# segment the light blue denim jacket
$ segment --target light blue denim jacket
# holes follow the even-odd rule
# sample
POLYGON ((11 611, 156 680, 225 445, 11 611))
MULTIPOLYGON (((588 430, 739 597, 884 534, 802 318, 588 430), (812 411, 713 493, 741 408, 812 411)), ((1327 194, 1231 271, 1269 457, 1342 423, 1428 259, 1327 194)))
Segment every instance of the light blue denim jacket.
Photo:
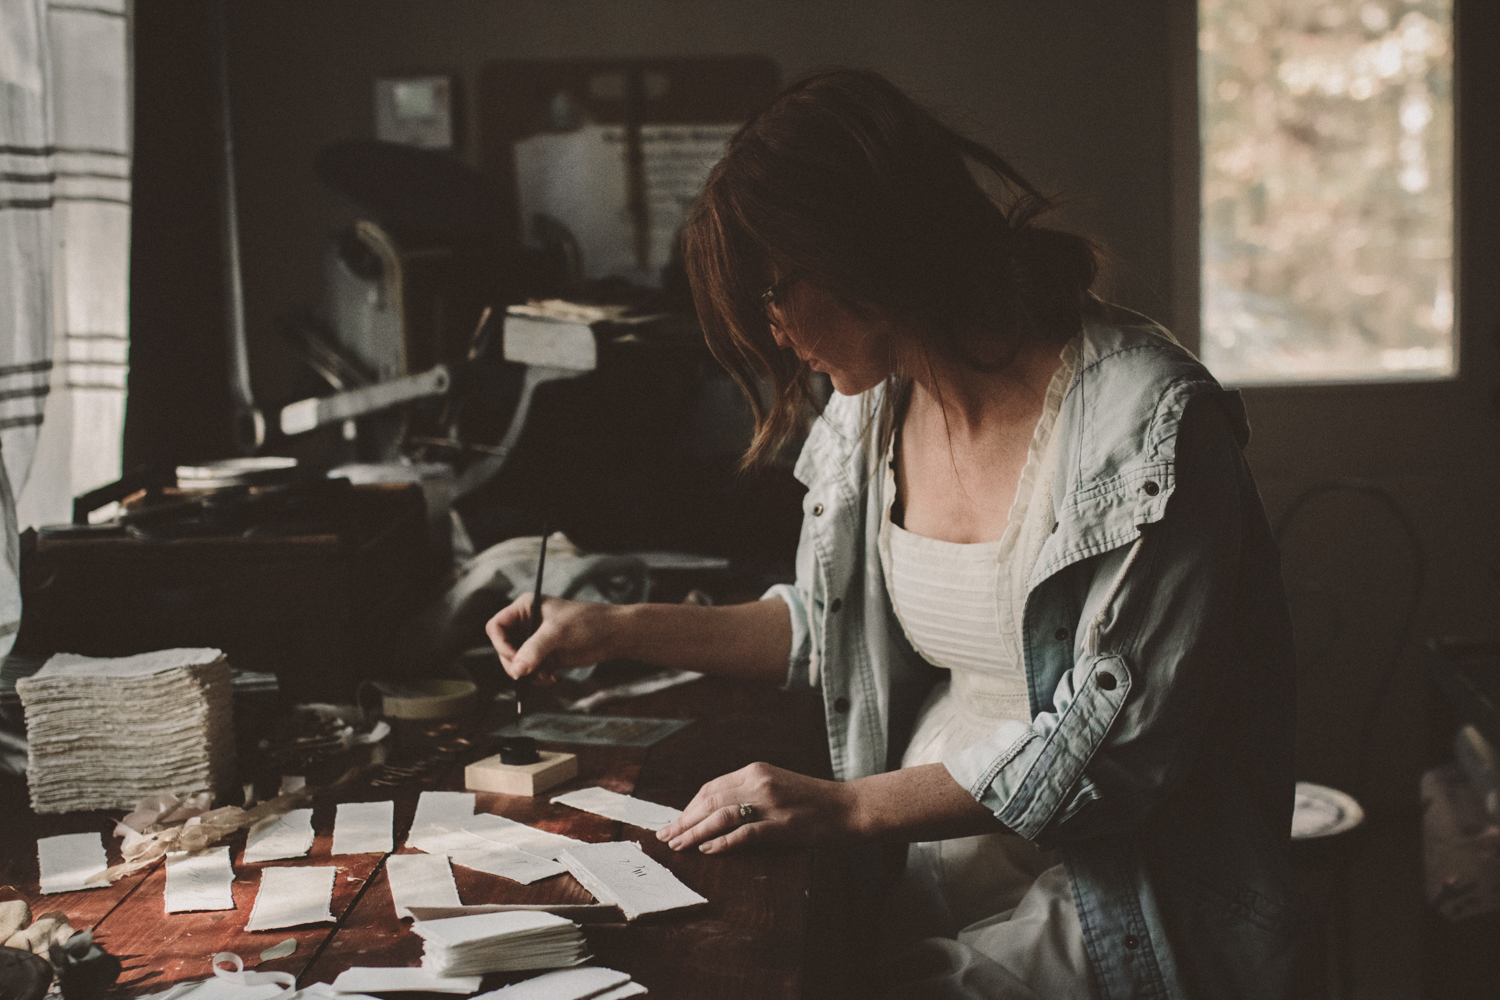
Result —
MULTIPOLYGON (((1056 424, 1055 525, 1029 581, 1022 637, 1033 721, 1000 723, 988 738, 944 761, 951 774, 1010 829, 1045 849, 1060 848, 1071 880, 1098 993, 1103 999, 1279 997, 1288 987, 1295 941, 1287 859, 1293 791, 1294 688, 1291 631, 1274 544, 1241 451, 1249 435, 1238 393, 1224 391, 1200 364, 1155 327, 1090 325, 1083 334, 1076 370, 1056 424)), ((894 617, 876 547, 884 498, 871 420, 883 389, 858 397, 834 396, 809 435, 794 472, 807 487, 795 583, 770 590, 790 607, 794 634, 788 685, 822 687, 834 773, 843 781, 897 768, 923 698, 939 673, 913 652, 894 617)))

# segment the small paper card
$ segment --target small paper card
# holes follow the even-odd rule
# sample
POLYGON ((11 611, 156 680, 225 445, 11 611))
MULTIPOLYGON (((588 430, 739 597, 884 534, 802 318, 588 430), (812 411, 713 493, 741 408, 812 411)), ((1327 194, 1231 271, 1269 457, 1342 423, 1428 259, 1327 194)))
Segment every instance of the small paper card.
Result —
POLYGON ((393 854, 386 859, 386 871, 398 919, 410 917, 409 906, 455 906, 461 904, 447 856, 440 854, 415 854, 403 855, 393 854))
POLYGON ((705 903, 706 899, 683 884, 667 869, 649 857, 633 841, 580 845, 560 854, 558 860, 563 863, 579 882, 601 902, 618 904, 629 921, 641 915, 705 903))
POLYGON ((232 891, 234 874, 230 859, 230 847, 212 848, 199 856, 182 853, 168 854, 166 860, 165 911, 169 913, 235 909, 232 891))
POLYGON ((334 922, 330 910, 333 884, 337 869, 333 867, 272 867, 263 870, 259 890, 246 927, 247 931, 266 930, 315 923, 334 922))
POLYGON ((292 810, 280 816, 266 817, 252 826, 248 831, 246 846, 240 862, 245 864, 305 856, 311 848, 315 838, 312 822, 313 811, 310 807, 292 810))
POLYGON ((357 967, 348 969, 337 977, 331 986, 340 993, 397 992, 414 991, 471 994, 479 990, 482 976, 440 977, 426 969, 415 967, 393 967, 389 968, 357 967))
POLYGON ((557 970, 510 985, 483 995, 475 1000, 585 1000, 632 982, 628 973, 597 966, 582 966, 573 968, 557 970))
POLYGON ((644 995, 650 992, 642 983, 631 981, 617 988, 608 990, 602 993, 596 994, 588 1000, 625 1000, 629 998, 644 995))
POLYGON ((105 870, 108 866, 101 835, 97 833, 81 833, 42 838, 37 842, 41 893, 50 894, 102 887, 109 883, 103 880, 85 885, 87 879, 105 870))
POLYGON ((562 851, 574 845, 585 843, 576 839, 547 831, 494 814, 482 813, 470 817, 463 827, 465 831, 490 843, 513 848, 548 859, 554 859, 562 851))
POLYGON ((394 802, 338 803, 331 853, 335 855, 390 852, 393 848, 392 830, 394 813, 394 802))
POLYGON ((486 840, 462 828, 433 825, 429 825, 419 830, 415 828, 407 839, 407 845, 432 854, 450 854, 455 851, 488 849, 496 846, 486 840))
POLYGON ((412 830, 418 830, 430 825, 454 825, 454 821, 462 820, 474 815, 475 807, 475 794, 467 792, 435 791, 423 791, 420 796, 412 826, 412 830))
POLYGON ((601 787, 595 786, 574 791, 554 797, 552 802, 653 831, 660 829, 680 817, 680 810, 611 791, 601 787))
POLYGON ((447 853, 453 864, 496 875, 524 884, 528 884, 563 873, 567 869, 555 861, 546 859, 512 848, 496 846, 490 846, 486 849, 452 851, 447 853))

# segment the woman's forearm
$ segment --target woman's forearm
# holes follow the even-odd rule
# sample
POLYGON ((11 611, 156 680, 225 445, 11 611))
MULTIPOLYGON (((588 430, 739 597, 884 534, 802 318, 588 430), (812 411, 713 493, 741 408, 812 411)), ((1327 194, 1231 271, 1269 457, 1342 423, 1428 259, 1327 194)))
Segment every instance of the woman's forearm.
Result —
POLYGON ((616 656, 674 668, 780 683, 786 676, 792 633, 789 608, 780 598, 716 607, 662 604, 621 605, 616 610, 611 646, 616 656))
POLYGON ((848 782, 846 788, 850 798, 849 832, 858 839, 876 839, 907 842, 933 840, 1000 832, 1007 830, 994 815, 955 781, 942 763, 933 763, 874 775, 848 782))

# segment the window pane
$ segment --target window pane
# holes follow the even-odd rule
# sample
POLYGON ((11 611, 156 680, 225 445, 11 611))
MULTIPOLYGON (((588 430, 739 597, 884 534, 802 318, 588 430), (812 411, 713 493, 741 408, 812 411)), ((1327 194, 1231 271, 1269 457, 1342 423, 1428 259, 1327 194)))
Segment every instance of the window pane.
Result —
POLYGON ((1202 356, 1212 370, 1229 383, 1430 378, 1454 372, 1452 253, 1452 0, 1199 0, 1202 179, 1202 356))

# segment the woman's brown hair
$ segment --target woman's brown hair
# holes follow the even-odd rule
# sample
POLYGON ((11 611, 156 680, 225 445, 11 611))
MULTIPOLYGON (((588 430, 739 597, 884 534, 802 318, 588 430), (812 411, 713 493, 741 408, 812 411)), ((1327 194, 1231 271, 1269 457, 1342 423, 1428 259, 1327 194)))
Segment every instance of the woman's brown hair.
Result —
POLYGON ((813 409, 809 368, 772 337, 762 299, 765 289, 788 276, 816 284, 857 312, 891 319, 917 335, 929 361, 934 348, 978 369, 1002 368, 1023 343, 1041 340, 1063 343, 1081 327, 1098 267, 1094 247, 1078 236, 1034 225, 1054 204, 993 151, 947 127, 877 73, 843 69, 819 73, 792 85, 738 131, 710 175, 684 230, 683 251, 696 309, 710 348, 743 389, 756 415, 756 431, 743 464, 763 464, 803 430, 813 409), (999 182, 1000 196, 992 198, 971 173, 970 163, 991 172, 999 182))

